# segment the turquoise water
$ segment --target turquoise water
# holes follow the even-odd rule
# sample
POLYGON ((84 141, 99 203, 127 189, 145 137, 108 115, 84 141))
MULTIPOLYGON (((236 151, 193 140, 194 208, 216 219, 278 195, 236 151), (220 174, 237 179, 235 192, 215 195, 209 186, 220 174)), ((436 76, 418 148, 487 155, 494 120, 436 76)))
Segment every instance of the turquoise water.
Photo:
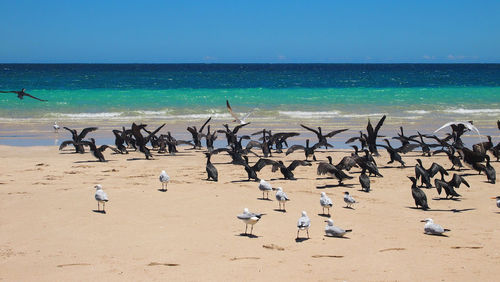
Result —
POLYGON ((444 87, 440 88, 314 88, 268 89, 259 88, 251 89, 167 89, 163 90, 137 89, 126 90, 106 89, 56 90, 38 90, 29 92, 50 101, 45 103, 27 98, 20 100, 14 95, 4 95, 0 100, 0 118, 7 119, 39 118, 50 120, 57 119, 88 118, 131 119, 139 117, 148 118, 180 118, 184 117, 201 118, 211 115, 229 117, 225 105, 226 98, 230 101, 234 110, 242 113, 254 110, 254 117, 267 118, 293 116, 304 118, 316 118, 320 115, 331 117, 344 117, 382 113, 399 115, 404 114, 416 116, 431 113, 466 115, 500 115, 500 87, 444 87))
POLYGON ((404 64, 341 65, 331 64, 263 65, 255 64, 237 65, 153 65, 106 65, 80 64, 51 65, 35 64, 0 65, 0 90, 18 90, 24 87, 30 94, 50 101, 44 103, 28 98, 19 101, 14 94, 1 94, 0 99, 0 120, 5 122, 23 120, 53 121, 99 119, 132 121, 138 119, 200 119, 210 116, 221 119, 230 119, 224 100, 229 100, 237 113, 253 112, 252 119, 259 120, 341 118, 353 118, 385 114, 395 117, 405 117, 413 120, 433 116, 450 119, 454 118, 492 120, 500 116, 500 64, 446 65, 404 64))

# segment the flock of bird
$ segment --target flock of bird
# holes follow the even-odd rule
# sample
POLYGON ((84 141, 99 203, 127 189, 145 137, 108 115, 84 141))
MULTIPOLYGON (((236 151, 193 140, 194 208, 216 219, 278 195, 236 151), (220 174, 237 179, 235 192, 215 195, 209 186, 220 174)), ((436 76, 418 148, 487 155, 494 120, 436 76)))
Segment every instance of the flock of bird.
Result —
MULTIPOLYGON (((245 121, 249 114, 242 118, 238 118, 227 101, 227 108, 239 124, 231 129, 229 124, 224 124, 222 129, 211 131, 210 124, 211 118, 205 121, 199 129, 195 126, 186 127, 192 136, 192 140, 177 140, 170 132, 158 134, 165 124, 153 130, 148 130, 145 124, 132 124, 131 128, 116 129, 112 131, 115 137, 115 147, 107 145, 97 146, 94 138, 85 139, 89 133, 95 131, 97 127, 84 128, 80 133, 73 129, 62 127, 71 133, 72 139, 61 143, 60 150, 69 145, 73 146, 76 153, 84 153, 87 146, 98 161, 106 161, 103 152, 108 148, 117 154, 127 154, 132 150, 142 152, 147 160, 153 158, 152 152, 175 154, 179 145, 186 145, 196 149, 202 149, 202 140, 205 139, 206 148, 204 153, 206 160, 207 181, 218 181, 219 177, 218 170, 211 161, 211 157, 216 154, 227 153, 231 158, 231 163, 238 166, 243 166, 247 174, 247 180, 259 181, 258 188, 263 194, 262 199, 269 199, 269 193, 274 190, 280 211, 285 211, 286 202, 290 200, 281 187, 274 188, 266 181, 258 177, 259 171, 267 165, 272 166, 272 172, 280 171, 285 180, 295 180, 294 171, 298 166, 311 166, 316 160, 315 151, 321 147, 332 148, 327 139, 348 129, 335 130, 324 134, 321 128, 314 129, 301 124, 301 127, 315 134, 318 140, 312 147, 308 138, 303 145, 288 146, 287 139, 298 136, 298 132, 282 132, 276 133, 266 129, 247 135, 238 135, 239 130, 250 123, 245 121), (282 160, 276 161, 268 158, 275 154, 282 154, 285 147, 285 156, 299 150, 304 152, 304 159, 292 161, 286 165, 282 160), (218 134, 225 134, 227 147, 214 148, 214 140, 218 139, 218 134), (259 159, 251 165, 248 156, 250 153, 259 159), (247 140, 244 147, 242 140, 247 140)), ((463 133, 476 129, 471 122, 455 122, 447 124, 453 130, 443 138, 430 134, 405 135, 402 126, 396 136, 392 138, 402 143, 398 148, 387 138, 378 134, 387 116, 383 116, 374 128, 369 119, 365 132, 360 131, 359 135, 348 139, 346 143, 360 143, 351 146, 354 150, 350 155, 345 157, 335 165, 329 155, 326 160, 318 163, 316 171, 317 175, 327 175, 337 180, 340 187, 344 181, 354 178, 348 173, 353 167, 360 168, 359 182, 363 191, 370 192, 370 177, 384 177, 379 171, 375 157, 379 156, 378 148, 384 148, 390 156, 389 164, 396 162, 405 167, 404 154, 420 148, 423 158, 443 153, 448 156, 452 168, 444 169, 443 164, 433 163, 428 169, 423 166, 421 159, 417 159, 417 163, 414 168, 415 176, 408 177, 411 182, 411 193, 416 207, 425 210, 430 209, 426 194, 422 188, 436 188, 439 195, 444 191, 447 199, 461 196, 456 191, 462 183, 466 186, 471 187, 464 176, 457 173, 464 169, 464 164, 480 174, 484 172, 488 182, 494 184, 496 180, 496 173, 490 162, 490 154, 499 161, 500 144, 493 145, 490 135, 487 141, 472 145, 471 149, 465 146, 461 139, 463 133), (383 138, 384 144, 377 143, 378 138, 383 138), (454 170, 451 180, 445 179, 454 170), (431 181, 439 173, 439 177, 431 181)), ((245 223, 245 235, 252 235, 253 227, 264 214, 251 212, 246 208, 236 217, 245 223), (248 225, 251 225, 251 233, 247 234, 248 225)), ((329 219, 324 231, 327 236, 340 237, 351 231, 333 225, 333 220, 329 219)), ((434 223, 432 219, 426 218, 424 230, 426 234, 438 235, 448 230, 434 223)), ((297 239, 302 231, 306 231, 307 237, 311 221, 304 210, 297 223, 297 239)), ((324 215, 330 216, 330 209, 333 205, 331 200, 325 193, 321 193, 320 202, 324 215)), ((97 184, 95 197, 100 211, 100 203, 104 204, 108 199, 101 186, 97 184)), ((163 170, 159 178, 162 185, 162 191, 166 191, 170 177, 163 170)), ((357 202, 348 192, 344 192, 346 207, 350 207, 357 202)), ((500 196, 497 196, 497 205, 500 209, 500 196)), ((55 123, 53 129, 58 130, 60 126, 55 123)), ((500 120, 496 123, 500 131, 500 120)))

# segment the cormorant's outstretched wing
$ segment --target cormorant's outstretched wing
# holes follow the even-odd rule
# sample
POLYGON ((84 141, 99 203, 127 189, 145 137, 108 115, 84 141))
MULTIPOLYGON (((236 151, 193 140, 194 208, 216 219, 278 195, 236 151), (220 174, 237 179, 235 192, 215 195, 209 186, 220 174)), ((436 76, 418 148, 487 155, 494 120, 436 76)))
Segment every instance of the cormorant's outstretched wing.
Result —
POLYGON ((292 153, 297 150, 305 150, 305 147, 301 145, 293 145, 287 149, 286 154, 287 155, 291 154, 292 153))
POLYGON ((434 177, 439 171, 442 175, 448 175, 448 172, 440 165, 436 163, 432 163, 432 164, 429 170, 430 174, 430 177, 434 177))
POLYGON ((289 170, 292 171, 298 166, 312 166, 312 164, 310 162, 302 160, 294 160, 288 167, 289 170))
POLYGON ((375 128, 375 133, 378 134, 378 132, 383 124, 386 118, 386 115, 384 115, 377 124, 375 128))
POLYGON ((74 141, 70 140, 68 140, 63 142, 62 142, 59 147, 59 150, 61 150, 65 148, 67 146, 71 144, 75 145, 73 144, 75 144, 74 141))
POLYGON ((210 122, 211 118, 212 117, 209 117, 202 126, 199 130, 200 131, 197 131, 201 133, 206 125, 210 122))
POLYGON ((316 130, 308 127, 302 124, 299 125, 307 130, 314 132, 315 134, 319 134, 320 133, 316 130))
POLYGON ((360 139, 360 137, 352 137, 348 139, 345 143, 346 144, 351 143, 355 141, 360 139))
POLYGON ((234 128, 232 132, 234 133, 232 134, 237 134, 237 133, 242 127, 247 125, 251 123, 244 123, 246 124, 241 124, 235 127, 234 128))
POLYGON ((332 171, 338 170, 335 166, 326 162, 321 162, 318 164, 317 173, 319 175, 323 175, 328 173, 332 173, 332 171))
POLYGON ((247 143, 249 144, 246 145, 246 149, 249 150, 255 147, 260 148, 262 148, 262 144, 257 141, 253 140, 247 143))
POLYGON ((464 177, 455 173, 452 178, 452 179, 449 183, 450 185, 454 187, 459 188, 459 187, 463 182, 469 189, 470 187, 470 186, 468 182, 466 181, 464 177))
POLYGON ((90 132, 94 131, 98 129, 97 127, 90 127, 88 128, 84 128, 78 136, 78 137, 80 140, 84 139, 86 135, 90 132))
POLYGON ((40 101, 49 101, 47 100, 41 99, 31 95, 32 94, 29 94, 25 92, 22 94, 25 96, 27 96, 40 101))
POLYGON ((229 153, 233 151, 227 148, 219 148, 217 149, 216 149, 212 151, 211 150, 211 154, 217 154, 221 152, 224 152, 229 153))
POLYGON ((339 129, 341 130, 336 130, 332 131, 329 133, 324 136, 326 137, 332 137, 339 133, 349 130, 347 129, 339 129))
POLYGON ((312 146, 312 149, 315 150, 322 146, 327 146, 325 147, 333 148, 334 146, 326 142, 319 142, 312 146))
POLYGON ((258 172, 259 171, 265 166, 268 165, 272 165, 276 162, 275 161, 268 159, 263 158, 259 159, 253 167, 254 170, 258 172))

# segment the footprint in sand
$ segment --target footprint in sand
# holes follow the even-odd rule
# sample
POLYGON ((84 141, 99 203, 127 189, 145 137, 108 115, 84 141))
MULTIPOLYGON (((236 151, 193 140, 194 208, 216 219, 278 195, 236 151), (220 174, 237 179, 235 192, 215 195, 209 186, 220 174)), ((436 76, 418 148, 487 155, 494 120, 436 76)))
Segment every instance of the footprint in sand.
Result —
POLYGON ((342 258, 345 256, 339 255, 312 255, 312 258, 342 258))
POLYGON ((231 261, 242 260, 246 260, 250 259, 253 260, 257 260, 261 258, 259 257, 234 257, 229 260, 231 261))
POLYGON ((162 263, 156 262, 152 262, 147 265, 148 266, 179 266, 179 264, 175 263, 162 263))
POLYGON ((57 267, 62 268, 62 267, 75 266, 89 266, 92 264, 84 263, 73 263, 69 264, 63 264, 57 265, 57 267))
POLYGON ((268 245, 263 245, 263 248, 275 250, 282 251, 286 250, 285 249, 285 248, 278 246, 274 244, 266 244, 268 245))
POLYGON ((405 248, 389 248, 385 249, 379 250, 379 252, 394 251, 397 251, 406 250, 405 248))

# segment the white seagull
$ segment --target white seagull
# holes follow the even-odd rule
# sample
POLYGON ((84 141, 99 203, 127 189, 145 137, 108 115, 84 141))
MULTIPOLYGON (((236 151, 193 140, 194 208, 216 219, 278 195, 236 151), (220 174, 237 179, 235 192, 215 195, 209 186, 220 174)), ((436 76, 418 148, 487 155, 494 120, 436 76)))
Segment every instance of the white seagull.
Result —
POLYGON ((278 186, 277 191, 275 196, 279 204, 279 210, 281 210, 286 211, 285 206, 286 201, 289 201, 289 199, 286 194, 282 189, 283 188, 279 187, 278 186), (283 208, 281 208, 281 206, 283 203, 283 208))
POLYGON ((333 204, 331 200, 326 194, 325 192, 321 192, 320 205, 321 205, 323 210, 323 215, 324 213, 325 215, 324 210, 326 207, 328 211, 328 215, 330 215, 330 211, 329 211, 333 204))
POLYGON ((273 190, 272 186, 267 182, 265 180, 261 179, 258 187, 260 191, 262 191, 263 194, 262 199, 270 199, 269 198, 269 191, 273 190), (264 197, 264 193, 267 193, 267 197, 265 198, 264 197))
POLYGON ((160 173, 159 179, 162 184, 162 191, 166 191, 167 189, 167 185, 170 179, 170 176, 164 171, 166 170, 162 170, 161 175, 160 173))
POLYGON ((345 230, 339 227, 334 226, 334 223, 332 219, 328 219, 326 222, 328 223, 326 227, 325 228, 325 232, 327 236, 336 237, 343 237, 347 232, 351 232, 352 230, 353 229, 345 230))
POLYGON ((53 127, 54 131, 57 133, 60 128, 60 126, 56 123, 58 122, 54 122, 53 127))
POLYGON ((441 234, 447 231, 451 231, 448 229, 444 229, 441 225, 434 223, 432 219, 431 218, 427 218, 421 221, 422 222, 426 222, 426 224, 424 226, 424 233, 430 235, 443 235, 441 234))
POLYGON ((242 214, 237 215, 237 218, 243 221, 246 225, 245 232, 244 234, 247 234, 247 229, 249 223, 251 226, 251 230, 250 235, 251 235, 253 231, 253 227, 260 219, 263 214, 260 214, 249 212, 248 208, 245 208, 242 214))
POLYGON ((296 238, 298 239, 299 231, 302 230, 306 230, 307 234, 307 238, 309 238, 309 235, 308 230, 311 224, 311 222, 305 211, 302 211, 302 214, 298 221, 297 226, 298 227, 297 236, 296 238))
POLYGON ((102 212, 105 213, 105 203, 108 202, 108 197, 106 193, 102 190, 102 186, 100 184, 96 184, 94 188, 96 189, 95 196, 95 198, 98 203, 98 211, 102 211, 100 209, 100 203, 104 204, 103 205, 103 209, 102 212))
POLYGON ((351 195, 350 197, 349 192, 344 192, 344 202, 348 205, 345 207, 351 208, 351 205, 357 202, 355 200, 351 195))
POLYGON ((251 112, 250 112, 242 116, 241 118, 236 115, 233 111, 230 105, 228 100, 226 100, 226 105, 228 110, 231 115, 235 120, 232 122, 236 122, 240 124, 241 125, 248 124, 248 122, 246 122, 246 119, 253 113, 251 112))

